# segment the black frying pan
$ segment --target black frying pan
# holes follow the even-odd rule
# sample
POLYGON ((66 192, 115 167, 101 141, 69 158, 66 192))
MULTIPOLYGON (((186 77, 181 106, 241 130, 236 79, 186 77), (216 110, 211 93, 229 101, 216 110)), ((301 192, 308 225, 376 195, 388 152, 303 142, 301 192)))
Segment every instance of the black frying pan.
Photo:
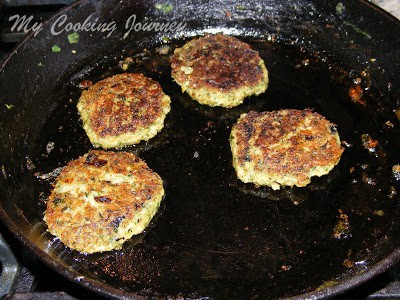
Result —
POLYGON ((399 22, 366 1, 343 1, 341 5, 333 1, 306 0, 288 1, 174 1, 172 11, 155 8, 156 1, 79 1, 53 18, 36 37, 29 36, 4 63, 0 72, 0 183, 1 219, 21 242, 55 270, 76 283, 110 297, 128 298, 177 296, 240 299, 290 297, 320 297, 336 295, 386 270, 400 259, 399 182, 392 172, 392 166, 399 163, 399 59, 400 55, 399 22), (119 62, 128 56, 134 59, 127 72, 139 71, 159 81, 166 93, 172 97, 172 108, 163 131, 151 141, 126 149, 139 154, 165 181, 167 195, 160 212, 145 233, 126 243, 121 251, 84 256, 68 249, 47 233, 42 217, 50 187, 48 181, 38 179, 36 175, 47 173, 86 152, 92 148, 81 126, 75 106, 81 91, 78 84, 84 80, 97 81, 109 75, 122 72, 119 62), (228 139, 231 126, 241 113, 251 110, 273 110, 283 108, 312 108, 337 124, 340 135, 347 145, 339 165, 327 176, 316 178, 307 188, 284 188, 280 192, 244 184, 237 180, 232 166, 228 139), (248 99, 242 106, 230 109, 204 107, 188 99, 171 79, 168 55, 158 54, 160 45, 168 45, 172 50, 192 37, 206 32, 230 34, 250 43, 263 56, 270 73, 270 86, 265 94, 248 99), (69 44, 66 32, 55 36, 49 32, 54 22, 63 13, 71 23, 82 22, 90 15, 100 23, 115 21, 117 29, 107 38, 107 32, 79 32, 79 43, 69 44), (186 28, 178 32, 133 31, 123 40, 125 22, 134 13, 138 22, 186 22, 186 28), (351 98, 348 92, 358 84, 364 90, 361 99, 351 98), (374 149, 365 148, 365 134, 379 143, 374 149), (349 225, 338 227, 345 219, 339 210, 348 217, 349 225), (54 45, 61 47, 61 52, 51 52, 54 45))

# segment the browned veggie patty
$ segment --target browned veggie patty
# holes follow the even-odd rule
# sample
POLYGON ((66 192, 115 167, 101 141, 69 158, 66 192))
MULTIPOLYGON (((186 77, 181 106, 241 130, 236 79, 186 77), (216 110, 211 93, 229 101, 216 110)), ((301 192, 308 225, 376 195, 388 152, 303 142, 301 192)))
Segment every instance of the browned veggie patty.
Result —
POLYGON ((339 136, 335 125, 331 123, 319 114, 308 109, 304 110, 288 109, 270 112, 251 112, 242 115, 232 129, 230 143, 233 156, 233 165, 239 179, 246 183, 252 182, 258 185, 266 185, 278 190, 282 185, 303 187, 310 183, 312 176, 321 176, 329 173, 338 162, 344 149, 341 146, 339 136))
POLYGON ((159 83, 138 73, 125 73, 112 76, 100 81, 83 91, 78 103, 77 107, 84 125, 84 128, 92 144, 97 147, 108 148, 116 148, 139 143, 142 140, 148 140, 155 136, 164 126, 164 120, 167 114, 170 110, 170 97, 164 94, 159 83))
POLYGON ((133 236, 143 231, 157 211, 164 194, 162 179, 134 154, 125 152, 108 152, 97 150, 93 150, 81 157, 68 163, 57 178, 54 188, 48 200, 44 218, 48 226, 48 231, 59 238, 67 247, 86 253, 101 252, 121 248, 122 244, 133 236))
POLYGON ((233 107, 242 103, 244 98, 253 95, 258 95, 262 93, 267 89, 268 83, 268 73, 263 61, 260 57, 257 51, 253 50, 249 45, 233 37, 217 34, 219 35, 209 35, 191 40, 181 48, 176 49, 171 59, 172 75, 174 79, 181 87, 183 92, 187 92, 192 98, 202 104, 213 106, 233 107))

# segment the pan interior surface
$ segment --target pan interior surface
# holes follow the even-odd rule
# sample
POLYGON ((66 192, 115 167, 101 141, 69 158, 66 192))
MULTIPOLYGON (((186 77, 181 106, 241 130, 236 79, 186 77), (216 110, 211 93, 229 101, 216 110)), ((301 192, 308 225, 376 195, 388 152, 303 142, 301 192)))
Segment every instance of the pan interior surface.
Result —
MULTIPOLYGON (((244 299, 288 297, 327 288, 364 272, 398 248, 399 225, 397 221, 400 208, 398 193, 400 186, 391 168, 398 162, 400 129, 396 113, 395 94, 387 91, 387 76, 373 53, 358 48, 357 41, 367 37, 347 24, 347 29, 354 40, 342 50, 357 58, 350 63, 331 52, 321 50, 292 35, 281 39, 277 32, 261 35, 254 31, 258 24, 237 22, 241 26, 239 38, 258 50, 269 71, 270 83, 266 93, 246 99, 242 105, 231 109, 205 107, 190 99, 171 78, 169 56, 176 47, 180 47, 194 36, 209 31, 218 32, 222 27, 189 28, 182 36, 151 40, 138 45, 133 37, 128 39, 129 43, 113 40, 119 50, 101 57, 89 55, 62 73, 46 93, 47 97, 38 107, 20 107, 3 113, 15 113, 17 118, 30 120, 29 133, 23 142, 14 142, 26 129, 23 124, 9 130, 13 138, 4 138, 13 148, 4 151, 1 157, 3 180, 6 184, 1 199, 6 195, 12 203, 1 202, 8 218, 23 219, 26 224, 17 229, 26 235, 26 239, 62 265, 97 283, 92 288, 113 297, 141 295, 150 298, 173 297, 227 299, 244 299), (164 128, 154 139, 122 150, 136 153, 164 179, 166 196, 158 214, 145 232, 127 242, 120 251, 86 255, 70 250, 47 232, 42 218, 51 180, 38 179, 92 149, 75 108, 84 82, 89 80, 94 83, 104 78, 124 71, 142 73, 160 82, 165 93, 171 97, 171 110, 166 119, 164 128), (304 188, 283 188, 278 191, 243 183, 236 178, 229 146, 230 129, 241 114, 251 110, 268 111, 289 108, 302 109, 311 108, 335 124, 346 148, 339 163, 327 176, 312 179, 312 183, 304 188), (49 102, 51 106, 45 112, 41 111, 49 102), (35 125, 35 114, 42 117, 35 125), (361 66, 356 60, 366 58, 361 66), (17 206, 19 212, 10 212, 17 206)), ((317 21, 324 23, 324 30, 336 34, 328 25, 337 26, 326 21, 317 21)), ((233 35, 237 31, 228 19, 228 27, 233 35)), ((316 37, 323 46, 328 38, 316 37)), ((239 14, 245 9, 234 4, 239 14)), ((1 126, 3 136, 6 117, 1 126)))

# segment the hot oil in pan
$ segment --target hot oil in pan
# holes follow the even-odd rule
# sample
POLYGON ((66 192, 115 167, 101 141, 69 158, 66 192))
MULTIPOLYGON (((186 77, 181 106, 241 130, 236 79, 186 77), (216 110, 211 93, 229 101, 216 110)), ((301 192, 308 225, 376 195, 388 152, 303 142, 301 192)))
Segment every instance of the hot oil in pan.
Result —
MULTIPOLYGON (((232 109, 214 108, 203 106, 189 99, 171 79, 168 55, 159 54, 160 48, 149 49, 141 53, 124 53, 119 56, 107 58, 84 70, 71 79, 69 99, 51 115, 41 137, 41 141, 54 142, 55 149, 43 156, 39 153, 42 171, 47 172, 88 151, 91 146, 83 130, 75 106, 81 90, 76 86, 83 80, 97 81, 105 77, 122 72, 120 61, 129 56, 134 57, 126 72, 141 72, 159 81, 165 92, 172 98, 172 109, 167 118, 163 131, 149 142, 125 149, 139 154, 166 182, 166 195, 163 210, 144 234, 126 243, 121 251, 89 255, 83 255, 66 249, 60 244, 55 244, 54 251, 86 276, 98 278, 117 288, 147 296, 183 295, 189 297, 209 296, 215 298, 276 298, 313 290, 326 281, 336 280, 335 274, 355 272, 363 268, 361 261, 368 261, 369 249, 376 248, 385 235, 382 229, 394 220, 400 206, 391 197, 395 183, 390 171, 395 159, 384 151, 391 148, 391 153, 400 153, 393 138, 399 130, 394 115, 386 112, 376 99, 378 93, 371 86, 363 98, 367 106, 352 102, 347 92, 358 76, 326 61, 319 56, 296 47, 258 41, 248 41, 258 50, 265 61, 270 77, 269 88, 265 94, 247 99, 244 104, 232 109), (240 115, 251 110, 265 111, 284 108, 312 108, 336 124, 341 138, 352 146, 347 147, 339 164, 329 175, 313 179, 311 184, 304 188, 283 188, 280 192, 244 184, 237 179, 232 166, 229 138, 230 129, 240 115), (369 151, 362 145, 361 136, 366 133, 379 142, 375 152, 369 151), (303 290, 294 289, 299 281, 303 282, 303 290), (383 125, 387 120, 396 125, 392 128, 383 125), (344 215, 348 216, 349 226, 346 225, 344 215), (372 232, 366 240, 365 231, 372 232), (334 237, 339 229, 344 232, 334 237), (371 125, 370 119, 378 120, 371 125)), ((43 143, 38 149, 43 150, 47 146, 43 143)))

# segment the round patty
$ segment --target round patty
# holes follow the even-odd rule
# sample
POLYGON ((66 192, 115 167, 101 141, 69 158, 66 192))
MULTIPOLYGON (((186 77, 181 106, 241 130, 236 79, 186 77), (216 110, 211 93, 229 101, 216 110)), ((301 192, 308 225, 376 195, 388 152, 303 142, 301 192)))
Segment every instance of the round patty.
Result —
POLYGON ((233 165, 239 179, 246 183, 253 183, 260 186, 266 185, 275 190, 280 189, 280 186, 294 186, 303 187, 310 183, 312 176, 321 176, 330 172, 339 161, 343 150, 341 146, 339 135, 335 125, 331 123, 319 114, 308 109, 304 110, 287 109, 269 112, 256 112, 252 111, 247 114, 242 114, 231 130, 230 142, 233 158, 233 165))
POLYGON ((68 163, 57 178, 54 188, 48 199, 44 219, 48 226, 48 231, 59 238, 64 244, 70 248, 86 253, 102 252, 121 248, 123 243, 134 235, 143 231, 157 211, 164 194, 163 184, 160 176, 150 169, 145 162, 141 160, 134 154, 125 152, 108 152, 97 150, 93 150, 81 157, 68 163))
POLYGON ((242 103, 245 97, 253 95, 258 95, 266 91, 268 84, 268 73, 264 63, 257 51, 253 50, 249 45, 233 37, 217 34, 219 35, 209 35, 191 40, 181 48, 176 48, 171 59, 172 75, 173 79, 182 87, 182 92, 186 92, 195 100, 202 104, 212 106, 233 107, 242 103))
POLYGON ((117 148, 138 143, 143 140, 148 140, 155 136, 164 127, 164 120, 170 109, 170 97, 164 94, 159 83, 141 74, 135 73, 125 73, 112 76, 100 81, 83 91, 78 103, 77 107, 84 125, 83 126, 91 142, 95 147, 110 148, 117 148))

